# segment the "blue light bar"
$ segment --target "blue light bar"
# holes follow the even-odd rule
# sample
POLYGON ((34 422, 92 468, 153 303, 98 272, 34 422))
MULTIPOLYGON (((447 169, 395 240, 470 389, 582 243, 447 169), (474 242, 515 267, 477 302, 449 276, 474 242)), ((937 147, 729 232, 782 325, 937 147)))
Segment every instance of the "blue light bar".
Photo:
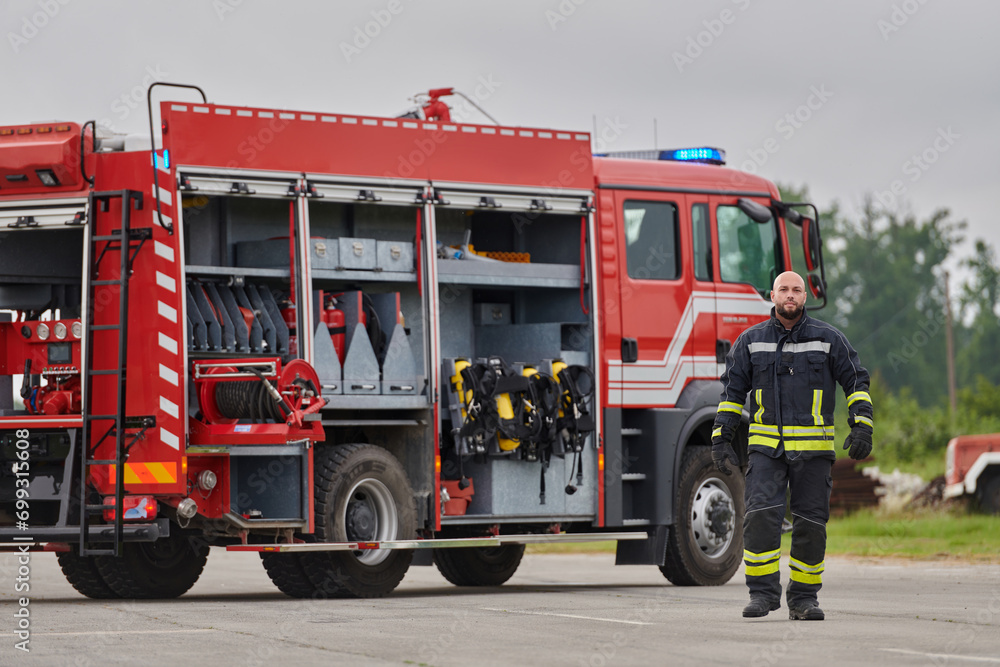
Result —
POLYGON ((707 147, 701 147, 697 148, 690 148, 667 150, 660 152, 659 160, 698 162, 721 165, 725 164, 725 151, 717 148, 707 147))
POLYGON ((612 151, 604 153, 595 153, 594 157, 605 157, 627 159, 694 162, 719 165, 724 165, 726 161, 725 150, 709 147, 690 148, 661 150, 612 151))

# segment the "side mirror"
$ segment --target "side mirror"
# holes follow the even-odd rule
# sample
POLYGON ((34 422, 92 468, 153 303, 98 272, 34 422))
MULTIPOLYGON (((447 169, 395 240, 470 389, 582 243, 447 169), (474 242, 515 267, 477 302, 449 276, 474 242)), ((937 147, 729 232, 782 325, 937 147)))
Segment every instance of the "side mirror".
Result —
POLYGON ((818 227, 811 218, 802 217, 802 228, 803 250, 807 272, 815 271, 818 267, 819 263, 821 240, 818 227))
POLYGON ((825 295, 825 286, 822 279, 813 273, 808 276, 809 280, 809 288, 814 297, 818 300, 824 299, 825 295))
POLYGON ((746 198, 739 198, 737 202, 738 208, 748 216, 753 221, 759 223, 764 223, 769 222, 772 218, 770 209, 758 203, 746 198))

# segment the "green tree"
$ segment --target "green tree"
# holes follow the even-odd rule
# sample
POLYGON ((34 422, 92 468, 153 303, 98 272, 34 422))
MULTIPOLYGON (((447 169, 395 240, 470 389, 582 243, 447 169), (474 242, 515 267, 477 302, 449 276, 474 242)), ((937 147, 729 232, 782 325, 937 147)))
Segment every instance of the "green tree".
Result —
POLYGON ((834 211, 832 220, 824 228, 824 253, 830 298, 833 306, 827 318, 844 332, 858 351, 862 362, 872 371, 878 371, 888 388, 895 393, 908 386, 915 400, 926 406, 939 402, 947 394, 945 356, 944 313, 945 300, 941 266, 962 239, 960 233, 966 223, 952 221, 948 209, 940 209, 925 220, 876 208, 869 197, 858 220, 853 220, 834 211))
POLYGON ((972 275, 969 281, 963 284, 959 298, 960 320, 965 320, 966 312, 972 316, 968 330, 964 333, 958 346, 956 365, 959 385, 967 387, 973 384, 978 374, 993 383, 1000 383, 1000 365, 995 363, 1000 356, 1000 319, 997 315, 997 308, 1000 303, 1000 269, 997 265, 996 253, 991 245, 980 239, 976 241, 974 256, 963 260, 962 265, 971 270, 972 275))

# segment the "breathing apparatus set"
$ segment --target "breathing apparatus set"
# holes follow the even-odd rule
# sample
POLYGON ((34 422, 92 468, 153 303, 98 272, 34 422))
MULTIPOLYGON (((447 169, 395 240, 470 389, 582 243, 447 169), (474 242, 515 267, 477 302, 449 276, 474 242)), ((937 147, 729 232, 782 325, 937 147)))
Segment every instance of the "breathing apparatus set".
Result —
POLYGON ((552 456, 564 457, 568 454, 575 456, 564 492, 571 495, 583 481, 583 464, 581 455, 587 436, 596 429, 591 407, 595 386, 593 372, 584 365, 568 365, 561 360, 546 360, 536 365, 508 364, 500 356, 474 360, 450 359, 445 361, 445 374, 449 379, 449 409, 452 425, 451 433, 461 476, 459 487, 465 489, 469 482, 464 473, 463 462, 471 458, 481 462, 488 457, 541 462, 540 503, 545 504, 545 474, 552 456), (571 483, 574 468, 576 472, 576 484, 571 483))

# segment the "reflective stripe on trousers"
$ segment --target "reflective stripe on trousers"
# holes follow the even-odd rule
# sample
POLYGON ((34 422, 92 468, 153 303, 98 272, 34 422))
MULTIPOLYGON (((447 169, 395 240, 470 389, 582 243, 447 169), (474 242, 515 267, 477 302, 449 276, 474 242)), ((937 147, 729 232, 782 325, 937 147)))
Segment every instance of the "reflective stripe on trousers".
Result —
POLYGON ((783 457, 773 458, 759 452, 751 452, 746 485, 746 513, 744 519, 744 556, 747 584, 751 595, 778 601, 781 595, 779 566, 781 525, 785 512, 785 491, 790 487, 793 524, 790 566, 791 571, 787 594, 789 605, 809 599, 815 600, 822 585, 826 539, 826 523, 829 517, 832 460, 825 458, 789 461, 783 457))

